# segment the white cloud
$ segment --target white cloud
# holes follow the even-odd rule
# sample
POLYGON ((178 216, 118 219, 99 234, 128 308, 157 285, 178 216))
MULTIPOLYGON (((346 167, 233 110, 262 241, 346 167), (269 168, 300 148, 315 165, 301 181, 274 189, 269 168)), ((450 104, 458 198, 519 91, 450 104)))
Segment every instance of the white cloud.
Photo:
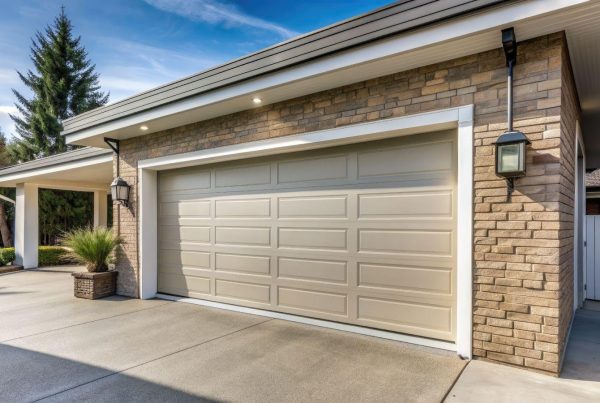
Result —
POLYGON ((202 21, 213 24, 223 24, 227 26, 244 26, 274 32, 284 38, 289 38, 299 34, 278 24, 249 15, 240 10, 233 5, 225 2, 213 0, 143 0, 147 3, 161 10, 169 12, 197 21, 202 21))
POLYGON ((153 88, 166 83, 198 72, 223 62, 224 60, 207 56, 197 51, 181 51, 162 48, 132 41, 109 37, 96 38, 101 43, 103 48, 111 49, 111 52, 107 53, 101 57, 96 69, 100 74, 100 83, 104 91, 110 91, 110 102, 115 102, 121 99, 153 88), (198 57, 190 56, 192 54, 198 57))
POLYGON ((11 118, 10 120, 9 113, 12 114, 18 113, 16 107, 11 105, 0 105, 0 128, 4 134, 8 136, 12 135, 15 131, 15 127, 11 118))

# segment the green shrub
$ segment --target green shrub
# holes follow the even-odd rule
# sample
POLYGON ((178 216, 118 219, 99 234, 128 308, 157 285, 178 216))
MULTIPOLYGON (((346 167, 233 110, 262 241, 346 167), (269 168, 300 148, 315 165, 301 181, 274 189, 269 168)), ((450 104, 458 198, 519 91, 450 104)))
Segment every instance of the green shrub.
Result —
POLYGON ((88 272, 98 272, 107 271, 109 260, 115 248, 123 243, 122 239, 109 228, 100 227, 92 229, 78 229, 66 234, 62 243, 71 250, 71 254, 87 265, 88 272))
POLYGON ((77 263, 70 254, 68 250, 63 247, 59 246, 39 246, 38 251, 38 264, 40 267, 73 264, 77 263))
POLYGON ((0 251, 0 266, 3 266, 13 262, 15 259, 15 249, 13 248, 1 248, 0 251))

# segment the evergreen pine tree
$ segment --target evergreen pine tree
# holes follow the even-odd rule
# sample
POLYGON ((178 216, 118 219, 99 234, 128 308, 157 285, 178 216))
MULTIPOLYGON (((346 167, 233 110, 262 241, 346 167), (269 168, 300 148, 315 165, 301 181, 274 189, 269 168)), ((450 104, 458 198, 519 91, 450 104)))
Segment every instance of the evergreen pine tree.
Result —
MULTIPOLYGON (((18 73, 21 80, 31 92, 31 98, 13 89, 19 114, 10 115, 16 126, 16 139, 9 144, 7 148, 11 162, 23 162, 63 152, 68 149, 63 136, 60 135, 63 120, 103 105, 108 102, 108 95, 100 90, 98 75, 85 50, 81 43, 81 37, 74 37, 72 24, 62 7, 59 16, 42 32, 37 32, 32 40, 31 57, 34 68, 26 73, 18 73)), ((61 233, 71 228, 90 226, 93 209, 93 199, 90 193, 40 189, 39 194, 40 226, 40 240, 42 244, 53 244, 61 233)), ((4 238, 3 225, 0 217, 0 231, 4 238)), ((11 219, 9 210, 5 214, 8 218, 5 223, 11 219)))
POLYGON ((95 67, 90 61, 79 37, 74 37, 72 23, 66 15, 63 7, 51 26, 47 26, 43 33, 38 31, 32 40, 31 57, 35 71, 28 70, 26 74, 18 73, 21 80, 32 93, 31 99, 13 89, 17 101, 16 106, 21 115, 10 115, 16 126, 16 133, 19 139, 15 147, 10 148, 14 158, 21 162, 58 153, 67 150, 64 137, 60 135, 63 120, 103 105, 108 102, 108 94, 101 92, 95 67))

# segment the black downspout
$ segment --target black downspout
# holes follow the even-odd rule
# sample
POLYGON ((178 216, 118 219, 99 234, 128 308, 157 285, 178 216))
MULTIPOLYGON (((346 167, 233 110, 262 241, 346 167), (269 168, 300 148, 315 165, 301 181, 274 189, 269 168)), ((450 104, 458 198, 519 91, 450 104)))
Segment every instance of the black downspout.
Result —
MULTIPOLYGON (((507 88, 507 101, 508 103, 507 108, 508 114, 507 121, 508 128, 507 132, 513 132, 513 78, 514 66, 517 60, 517 43, 513 27, 502 30, 502 39, 505 56, 508 69, 507 88)), ((512 194, 514 190, 514 178, 506 178, 508 191, 507 200, 509 203, 511 200, 512 194)))

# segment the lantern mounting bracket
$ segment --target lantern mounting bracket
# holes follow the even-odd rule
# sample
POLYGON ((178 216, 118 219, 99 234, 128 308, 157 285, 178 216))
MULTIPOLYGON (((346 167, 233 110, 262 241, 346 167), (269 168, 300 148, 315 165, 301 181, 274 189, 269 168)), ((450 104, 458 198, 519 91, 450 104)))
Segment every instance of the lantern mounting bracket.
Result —
POLYGON ((116 139, 112 138, 105 137, 104 142, 113 150, 117 157, 116 172, 116 177, 111 184, 111 195, 114 201, 115 201, 126 207, 129 207, 129 201, 130 187, 125 180, 120 177, 120 141, 116 139))

